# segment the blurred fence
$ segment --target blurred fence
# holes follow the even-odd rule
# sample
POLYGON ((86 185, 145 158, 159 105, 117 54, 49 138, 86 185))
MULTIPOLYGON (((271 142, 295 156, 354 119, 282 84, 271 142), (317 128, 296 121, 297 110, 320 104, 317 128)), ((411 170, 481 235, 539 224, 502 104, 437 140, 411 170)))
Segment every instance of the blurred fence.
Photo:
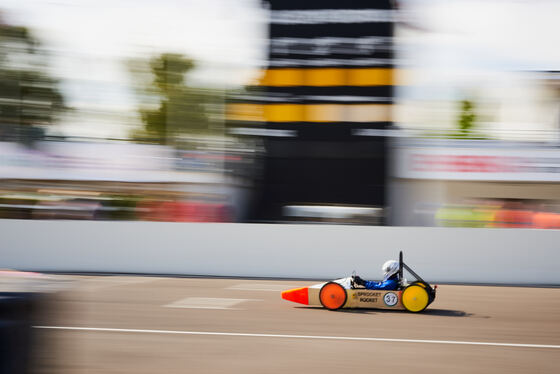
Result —
POLYGON ((162 274, 306 278, 328 279, 348 275, 354 270, 365 277, 377 279, 381 276, 380 266, 385 260, 397 257, 399 249, 404 252, 406 261, 426 280, 436 282, 490 283, 560 285, 560 273, 556 270, 560 260, 560 230, 537 230, 350 226, 316 225, 222 224, 191 223, 4 220, 0 226, 1 247, 0 254, 0 266, 42 271, 141 273, 162 274))

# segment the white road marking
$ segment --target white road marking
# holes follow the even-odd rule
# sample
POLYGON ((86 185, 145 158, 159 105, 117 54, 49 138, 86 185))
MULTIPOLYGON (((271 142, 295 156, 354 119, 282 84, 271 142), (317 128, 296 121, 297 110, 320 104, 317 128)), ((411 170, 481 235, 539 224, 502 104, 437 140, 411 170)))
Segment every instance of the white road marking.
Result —
POLYGON ((267 291, 278 292, 290 289, 301 287, 301 286, 286 285, 272 284, 256 284, 242 283, 225 288, 231 290, 255 291, 267 291))
POLYGON ((211 298, 191 297, 187 297, 189 298, 182 299, 166 305, 164 307, 179 308, 209 309, 237 309, 232 307, 238 304, 248 301, 257 301, 253 299, 245 299, 223 298, 211 298))
POLYGON ((303 339, 330 340, 353 341, 393 342, 400 343, 414 343, 437 344, 464 345, 490 346, 507 347, 535 348, 560 349, 560 345, 534 344, 505 343, 491 342, 462 341, 442 340, 404 339, 364 337, 323 336, 309 335, 296 335, 274 334, 242 333, 215 332, 193 331, 159 330, 131 329, 107 328, 81 327, 55 326, 33 326, 34 328, 43 329, 66 330, 86 331, 107 332, 136 333, 159 334, 203 335, 218 336, 249 337, 274 338, 303 339))

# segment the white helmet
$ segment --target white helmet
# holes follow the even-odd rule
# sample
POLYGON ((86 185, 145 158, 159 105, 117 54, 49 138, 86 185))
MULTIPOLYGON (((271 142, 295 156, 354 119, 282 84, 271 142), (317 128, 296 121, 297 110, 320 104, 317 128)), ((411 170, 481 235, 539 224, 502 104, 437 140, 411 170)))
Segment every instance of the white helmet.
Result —
POLYGON ((382 270, 384 274, 384 278, 383 279, 384 281, 388 279, 399 271, 399 264, 397 261, 393 260, 389 260, 384 263, 382 267, 382 270))

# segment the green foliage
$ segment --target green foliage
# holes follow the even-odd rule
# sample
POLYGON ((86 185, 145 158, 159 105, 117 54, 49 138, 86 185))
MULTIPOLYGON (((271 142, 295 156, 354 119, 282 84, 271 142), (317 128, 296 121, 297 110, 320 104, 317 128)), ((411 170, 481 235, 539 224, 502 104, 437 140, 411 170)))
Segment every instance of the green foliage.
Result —
POLYGON ((195 65, 193 61, 179 54, 166 53, 151 59, 148 64, 152 82, 146 84, 142 82, 142 75, 146 75, 145 61, 133 61, 129 67, 133 74, 136 87, 140 97, 146 101, 139 110, 144 126, 142 130, 134 132, 131 136, 138 141, 145 141, 166 144, 176 145, 180 136, 206 135, 212 133, 212 122, 209 117, 210 107, 216 96, 215 92, 187 86, 186 77, 195 65))
POLYGON ((459 137, 469 137, 474 129, 476 121, 476 116, 474 112, 474 106, 472 102, 468 100, 462 100, 461 103, 461 110, 458 122, 459 131, 457 135, 459 137))
POLYGON ((25 27, 8 25, 0 21, 0 139, 9 140, 15 140, 25 143, 29 143, 42 137, 42 126, 52 124, 58 114, 65 110, 63 97, 58 88, 58 81, 47 74, 45 63, 46 57, 38 42, 25 27))

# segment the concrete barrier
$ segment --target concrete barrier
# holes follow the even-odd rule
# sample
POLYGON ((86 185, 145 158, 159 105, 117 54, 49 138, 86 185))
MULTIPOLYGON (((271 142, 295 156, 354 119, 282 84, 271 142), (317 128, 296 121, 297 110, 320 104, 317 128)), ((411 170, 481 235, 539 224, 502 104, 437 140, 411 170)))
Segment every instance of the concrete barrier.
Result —
POLYGON ((399 250, 403 250, 405 262, 429 282, 453 282, 560 285, 560 230, 540 230, 396 227, 313 225, 223 224, 138 222, 0 220, 0 267, 40 271, 74 271, 198 275, 304 278, 326 279, 348 275, 354 270, 364 278, 380 279, 380 265, 388 259, 397 258, 399 250))

